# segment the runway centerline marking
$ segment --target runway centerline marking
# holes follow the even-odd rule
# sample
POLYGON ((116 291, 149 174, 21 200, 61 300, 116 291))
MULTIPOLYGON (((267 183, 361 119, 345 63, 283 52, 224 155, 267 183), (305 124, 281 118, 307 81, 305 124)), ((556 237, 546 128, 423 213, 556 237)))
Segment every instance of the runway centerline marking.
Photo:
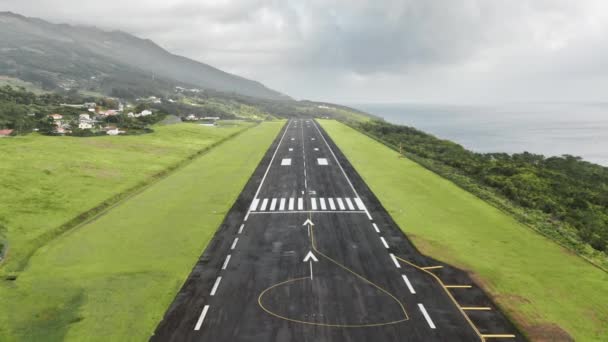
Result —
POLYGON ((233 242, 231 246, 231 250, 234 250, 238 242, 239 238, 237 237, 236 237, 233 242))
POLYGON ((205 305, 194 328, 195 331, 199 331, 207 314, 209 307, 209 305, 205 305))
POLYGON ((241 234, 243 230, 245 225, 243 224, 242 223, 238 231, 238 234, 241 234))
POLYGON ((431 329, 436 329, 436 327, 432 320, 431 319, 423 304, 419 303, 418 306, 428 324, 431 329))
POLYGON ((332 324, 307 321, 285 317, 274 312, 265 307, 263 303, 263 298, 266 293, 271 290, 289 283, 301 281, 311 280, 312 277, 305 277, 287 280, 273 285, 262 291, 258 297, 258 305, 269 314, 276 317, 287 321, 304 324, 329 327, 352 328, 383 326, 401 323, 409 320, 410 318, 402 302, 389 292, 378 285, 326 255, 317 249, 314 236, 314 225, 310 220, 310 214, 309 217, 305 224, 307 224, 310 231, 310 238, 312 250, 322 257, 365 282, 375 287, 379 290, 392 298, 401 308, 405 318, 398 320, 387 322, 363 324, 332 324))
POLYGON ((382 243, 386 249, 389 249, 390 248, 388 244, 384 238, 385 237, 380 237, 380 239, 382 242, 382 243))

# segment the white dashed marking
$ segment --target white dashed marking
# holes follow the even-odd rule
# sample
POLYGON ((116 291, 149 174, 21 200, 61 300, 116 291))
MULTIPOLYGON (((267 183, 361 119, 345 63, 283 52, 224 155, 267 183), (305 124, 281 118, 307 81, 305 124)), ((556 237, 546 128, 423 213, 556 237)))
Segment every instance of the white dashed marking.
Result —
POLYGON ((328 162, 326 158, 319 158, 317 159, 318 165, 328 165, 328 162))
POLYGON ((436 327, 431 319, 424 306, 422 306, 424 305, 419 303, 418 306, 423 315, 426 320, 428 324, 431 329, 436 329, 436 327))
POLYGON ((290 210, 290 211, 294 209, 294 198, 291 198, 289 199, 288 210, 290 210))
POLYGON ((222 278, 221 276, 218 276, 216 280, 210 293, 210 296, 214 296, 217 291, 218 288, 222 278))
POLYGON ((290 166, 291 164, 291 158, 285 158, 283 159, 282 160, 281 165, 284 166, 290 166))
POLYGON ((407 276, 404 274, 402 277, 411 294, 416 294, 416 293, 409 280, 407 276))
POLYGON ((194 330, 198 331, 201 327, 207 313, 209 308, 209 305, 205 305, 197 322, 195 326, 194 330))

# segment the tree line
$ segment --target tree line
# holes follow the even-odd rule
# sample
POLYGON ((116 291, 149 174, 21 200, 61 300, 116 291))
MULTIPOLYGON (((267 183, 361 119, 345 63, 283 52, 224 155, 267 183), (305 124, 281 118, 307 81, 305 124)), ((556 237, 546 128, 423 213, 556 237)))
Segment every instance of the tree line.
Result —
POLYGON ((449 166, 483 187, 490 188, 513 203, 524 208, 543 212, 548 219, 563 223, 575 228, 579 239, 598 251, 608 252, 608 168, 585 161, 579 157, 567 155, 549 157, 526 152, 513 154, 501 153, 475 153, 453 142, 441 139, 411 127, 396 125, 377 120, 353 124, 360 130, 394 146, 402 146, 408 153, 449 166))

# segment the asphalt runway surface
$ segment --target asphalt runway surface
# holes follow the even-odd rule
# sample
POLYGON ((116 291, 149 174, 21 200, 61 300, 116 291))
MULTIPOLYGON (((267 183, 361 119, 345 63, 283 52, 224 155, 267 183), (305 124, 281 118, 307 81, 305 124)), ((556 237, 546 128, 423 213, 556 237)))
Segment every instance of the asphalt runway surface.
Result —
POLYGON ((274 142, 196 265, 153 335, 151 341, 484 341, 524 341, 521 335, 466 273, 420 254, 386 212, 377 199, 322 128, 313 119, 293 119, 288 122, 274 142))

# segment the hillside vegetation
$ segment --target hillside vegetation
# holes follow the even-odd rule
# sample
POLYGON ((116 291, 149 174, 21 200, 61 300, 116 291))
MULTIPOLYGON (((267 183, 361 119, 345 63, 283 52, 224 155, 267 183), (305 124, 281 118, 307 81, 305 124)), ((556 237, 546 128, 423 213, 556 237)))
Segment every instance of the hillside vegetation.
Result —
POLYGON ((521 224, 509 215, 407 158, 401 158, 397 152, 341 123, 328 120, 319 120, 322 125, 373 191, 393 218, 423 253, 469 271, 478 282, 533 341, 571 341, 570 335, 575 341, 606 341, 608 337, 608 306, 603 305, 608 297, 608 274, 521 224))
POLYGON ((511 214, 534 229, 576 252, 608 270, 608 168, 586 162, 575 156, 546 157, 525 152, 517 154, 495 153, 478 153, 472 152, 453 142, 440 139, 411 127, 394 125, 383 121, 369 121, 354 125, 354 127, 380 140, 398 150, 400 145, 406 155, 430 169, 449 179, 511 214))
POLYGON ((8 12, 0 12, 0 75, 7 75, 35 83, 48 90, 58 89, 80 89, 108 94, 112 92, 142 96, 151 91, 158 92, 171 91, 177 85, 193 88, 194 87, 249 96, 279 100, 287 97, 262 85, 261 83, 230 74, 210 66, 184 57, 173 55, 149 40, 141 39, 121 31, 104 31, 97 28, 50 23, 40 19, 29 18, 8 12))

